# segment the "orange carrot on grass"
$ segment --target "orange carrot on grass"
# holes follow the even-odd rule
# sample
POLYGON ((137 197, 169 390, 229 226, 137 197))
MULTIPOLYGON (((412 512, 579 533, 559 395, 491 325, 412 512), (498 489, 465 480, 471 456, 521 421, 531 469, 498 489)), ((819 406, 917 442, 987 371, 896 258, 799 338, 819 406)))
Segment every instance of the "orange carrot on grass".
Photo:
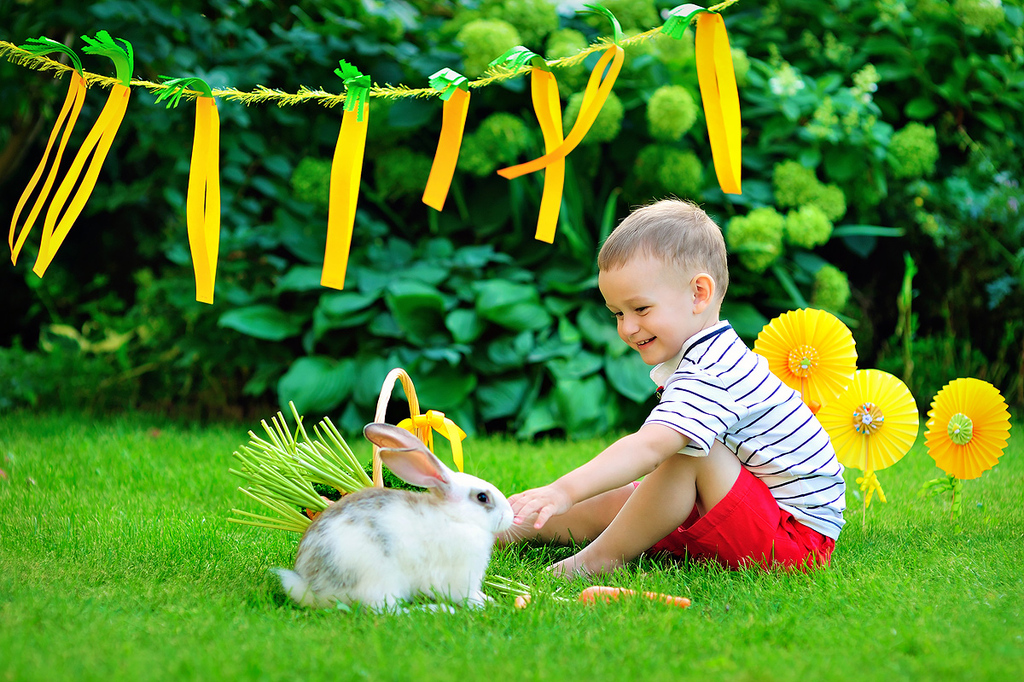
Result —
POLYGON ((624 596, 629 597, 641 596, 648 599, 683 608, 688 608, 692 604, 688 598, 653 592, 645 592, 639 593, 631 589, 599 585, 589 587, 583 590, 578 597, 579 602, 590 603, 615 601, 624 596))

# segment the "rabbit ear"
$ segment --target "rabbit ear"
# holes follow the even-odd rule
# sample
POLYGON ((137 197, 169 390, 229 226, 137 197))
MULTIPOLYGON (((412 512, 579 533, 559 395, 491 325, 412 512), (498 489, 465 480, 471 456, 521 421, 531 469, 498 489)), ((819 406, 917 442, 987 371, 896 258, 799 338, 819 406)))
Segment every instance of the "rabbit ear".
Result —
POLYGON ((411 433, 395 426, 381 423, 372 423, 364 427, 364 436, 379 447, 381 459, 393 473, 406 482, 421 487, 435 487, 445 489, 450 485, 452 472, 411 433))

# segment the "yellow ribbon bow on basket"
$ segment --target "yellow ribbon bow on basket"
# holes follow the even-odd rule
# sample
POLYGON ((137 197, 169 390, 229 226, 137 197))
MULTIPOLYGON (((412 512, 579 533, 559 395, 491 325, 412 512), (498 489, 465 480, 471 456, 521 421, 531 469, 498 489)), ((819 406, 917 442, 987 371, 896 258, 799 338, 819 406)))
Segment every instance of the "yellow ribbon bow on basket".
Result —
POLYGON ((462 440, 466 438, 466 433, 441 411, 429 410, 424 414, 416 415, 399 422, 397 426, 411 432, 422 440, 429 450, 433 451, 433 432, 435 431, 449 440, 451 445, 453 460, 460 473, 464 470, 462 440))

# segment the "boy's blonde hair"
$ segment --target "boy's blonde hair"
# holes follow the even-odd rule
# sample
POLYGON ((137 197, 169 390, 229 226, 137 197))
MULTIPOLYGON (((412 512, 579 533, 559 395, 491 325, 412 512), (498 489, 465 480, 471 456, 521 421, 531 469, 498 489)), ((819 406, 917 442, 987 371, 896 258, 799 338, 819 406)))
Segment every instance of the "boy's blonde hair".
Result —
POLYGON ((652 257, 677 268, 681 273, 688 274, 703 271, 711 275, 716 283, 716 298, 721 301, 727 289, 729 280, 726 246, 721 230, 705 212, 692 202, 676 199, 665 199, 636 209, 616 227, 602 245, 598 257, 598 268, 603 271, 620 268, 637 255, 652 257))

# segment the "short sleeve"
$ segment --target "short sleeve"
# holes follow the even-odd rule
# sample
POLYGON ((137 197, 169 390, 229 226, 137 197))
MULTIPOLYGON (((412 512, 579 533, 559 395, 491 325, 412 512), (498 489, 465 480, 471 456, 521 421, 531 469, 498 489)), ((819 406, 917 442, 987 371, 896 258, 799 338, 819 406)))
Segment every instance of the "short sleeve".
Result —
POLYGON ((677 372, 663 391, 661 401, 652 411, 645 422, 664 425, 688 437, 691 441, 680 453, 703 457, 708 454, 715 440, 741 419, 745 410, 735 402, 718 379, 697 373, 677 372))

